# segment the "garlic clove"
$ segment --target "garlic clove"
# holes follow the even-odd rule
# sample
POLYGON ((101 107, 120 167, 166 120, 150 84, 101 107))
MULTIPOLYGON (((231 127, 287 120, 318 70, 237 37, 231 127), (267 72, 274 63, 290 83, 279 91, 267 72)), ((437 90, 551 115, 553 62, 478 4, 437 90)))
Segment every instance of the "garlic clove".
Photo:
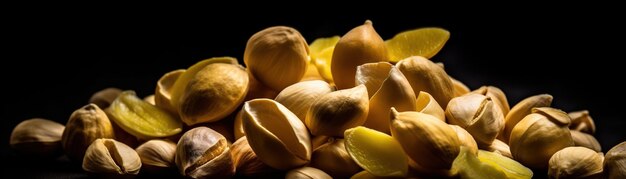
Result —
POLYGON ((482 87, 476 90, 472 91, 472 92, 484 95, 491 98, 494 103, 501 111, 504 116, 506 116, 510 110, 509 104, 507 99, 506 96, 503 91, 496 87, 492 86, 482 86, 482 87))
POLYGON ((13 130, 10 137, 10 146, 18 152, 28 156, 43 157, 56 157, 62 153, 62 149, 61 144, 62 136, 65 126, 56 122, 50 120, 37 118, 21 121, 13 130))
POLYGON ((90 97, 89 102, 94 104, 103 109, 107 108, 122 92, 122 90, 117 88, 111 87, 110 88, 106 88, 95 93, 90 97))
POLYGON ((450 77, 451 83, 452 81, 453 89, 453 97, 456 97, 464 95, 470 92, 470 91, 469 87, 468 87, 460 81, 455 79, 455 78, 450 77))
POLYGON ((101 110, 96 104, 89 104, 73 112, 65 126, 62 137, 62 145, 66 155, 73 160, 79 161, 83 159, 86 150, 93 141, 100 138, 115 138, 113 127, 111 122, 103 110, 101 110))
POLYGON ((482 150, 479 150, 477 158, 484 164, 489 165, 505 173, 508 179, 509 178, 524 179, 528 179, 532 178, 533 174, 532 170, 526 167, 518 162, 514 160, 509 157, 504 156, 495 152, 490 152, 482 150))
POLYGON ((602 152, 600 144, 596 139, 595 137, 589 134, 581 132, 574 130, 570 130, 571 135, 575 146, 579 146, 586 147, 593 150, 597 152, 602 152))
POLYGON ((133 149, 126 145, 113 139, 96 139, 87 149, 82 164, 82 168, 86 171, 95 173, 112 174, 116 174, 125 175, 123 174, 138 175, 142 165, 139 155, 133 149))
POLYGON ((335 91, 319 96, 311 106, 305 119, 305 123, 312 135, 321 135, 343 137, 344 132, 346 129, 362 125, 365 121, 369 113, 369 102, 367 90, 364 85, 360 85, 353 88, 335 91))
POLYGON ((431 115, 445 122, 445 113, 444 111, 434 98, 429 93, 422 91, 420 91, 417 97, 416 102, 416 111, 431 115))
POLYGON ((550 94, 541 94, 539 95, 531 96, 519 102, 519 103, 512 107, 508 114, 505 117, 505 125, 504 129, 498 138, 504 142, 509 142, 510 137, 512 129, 514 128, 516 124, 520 121, 526 116, 532 112, 531 110, 536 107, 548 107, 551 105, 553 98, 550 94))
POLYGON ((513 159, 513 157, 511 153, 509 145, 497 139, 495 140, 494 140, 492 144, 487 150, 501 155, 509 158, 513 159))
POLYGON ((230 148, 226 139, 219 133, 207 127, 196 127, 184 133, 177 144, 176 151, 175 162, 181 175, 193 178, 222 177, 229 177, 234 174, 235 170, 230 152, 230 148))
POLYGON ((408 157, 402 150, 402 146, 392 137, 384 133, 375 130, 360 126, 345 131, 345 144, 346 150, 350 156, 359 166, 376 176, 401 177, 406 176, 408 171, 408 157))
POLYGON ((603 156, 595 151, 584 147, 569 147, 562 149, 552 155, 549 161, 549 165, 548 174, 549 178, 598 178, 602 175, 603 167, 603 156))
POLYGON ((308 130, 298 117, 281 104, 271 99, 255 99, 244 103, 242 118, 243 128, 251 147, 260 159, 271 167, 284 170, 295 168, 303 165, 309 162, 312 150, 308 130))
POLYGON ((621 142, 609 150, 604 157, 603 167, 604 169, 604 176, 610 179, 625 178, 626 178, 626 142, 621 142))
POLYGON ((154 99, 155 105, 163 109, 164 109, 173 114, 178 115, 178 111, 176 107, 172 106, 171 100, 172 95, 171 94, 175 84, 179 77, 187 71, 184 69, 178 69, 165 74, 158 80, 157 85, 155 91, 154 99))
POLYGON ((275 100, 283 105, 295 114, 300 120, 305 120, 308 111, 311 106, 315 101, 324 95, 329 93, 333 91, 333 88, 327 83, 323 81, 319 80, 314 80, 312 81, 307 81, 299 82, 288 87, 284 89, 276 96, 275 100))
POLYGON ((585 110, 581 110, 583 111, 576 111, 568 113, 572 121, 571 125, 569 127, 570 129, 582 132, 589 134, 594 134, 596 129, 595 123, 589 114, 589 111, 585 110))
POLYGON ((425 91, 432 95, 441 106, 443 109, 447 106, 449 101, 454 97, 454 88, 449 76, 442 68, 426 58, 418 56, 413 56, 402 60, 397 63, 396 66, 404 75, 408 81, 415 94, 419 94, 420 91, 425 91))
POLYGON ((113 117, 111 118, 120 128, 136 137, 143 139, 148 139, 172 136, 182 131, 182 123, 174 116, 162 109, 148 103, 138 98, 134 91, 124 91, 111 105, 108 112, 113 117))
POLYGON ((155 139, 148 141, 136 148, 136 151, 141 159, 142 164, 145 166, 151 166, 162 167, 167 168, 175 166, 175 161, 174 161, 176 153, 176 143, 166 140, 155 139))
POLYGON ((459 140, 459 144, 467 148, 471 154, 478 155, 478 147, 476 142, 470 133, 465 130, 457 125, 449 125, 456 133, 459 140))
POLYGON ((231 145, 231 152, 236 170, 236 175, 241 176, 255 176, 272 173, 277 171, 261 161, 251 148, 246 137, 240 138, 231 145))
POLYGON ((346 178, 351 176, 362 170, 362 169, 350 156, 346 150, 345 143, 345 139, 334 139, 332 138, 314 150, 312 156, 310 166, 319 169, 336 178, 346 178))
POLYGON ((448 105, 445 111, 448 123, 459 126, 467 130, 475 139, 480 149, 487 149, 495 139, 504 126, 504 118, 502 114, 496 106, 494 106, 494 102, 489 97, 475 93, 470 93, 459 97, 453 98, 448 105))
POLYGON ((363 25, 354 28, 342 36, 335 46, 332 57, 331 70, 334 82, 338 89, 345 89, 355 87, 355 77, 357 66, 367 63, 384 61, 388 61, 388 54, 383 40, 374 29, 371 21, 367 20, 363 25))

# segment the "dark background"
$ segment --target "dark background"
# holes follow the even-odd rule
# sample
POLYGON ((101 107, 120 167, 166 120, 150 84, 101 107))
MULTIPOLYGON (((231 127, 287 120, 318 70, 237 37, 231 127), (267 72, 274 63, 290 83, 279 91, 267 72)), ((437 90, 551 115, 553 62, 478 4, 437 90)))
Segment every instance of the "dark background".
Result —
POLYGON ((32 9, 5 14, 2 29, 2 89, 0 145, 2 158, 8 160, 9 168, 3 168, 3 175, 24 174, 28 177, 55 176, 70 174, 81 176, 80 168, 72 167, 67 163, 53 164, 24 160, 9 149, 8 141, 12 128, 23 120, 36 117, 51 119, 64 124, 72 111, 86 104, 92 93, 107 87, 115 87, 135 90, 141 97, 153 93, 156 82, 164 73, 189 66, 202 59, 218 56, 232 56, 241 60, 247 40, 252 34, 269 26, 286 25, 298 29, 309 43, 316 38, 344 34, 352 28, 362 24, 367 19, 371 19, 377 32, 386 40, 397 33, 414 28, 432 26, 442 27, 450 31, 452 37, 433 61, 444 62, 449 74, 474 89, 484 85, 498 86, 506 93, 511 107, 524 98, 535 94, 548 93, 554 96, 553 106, 568 111, 588 109, 598 126, 596 135, 604 151, 626 139, 626 123, 623 119, 625 100, 622 87, 624 72, 620 64, 624 59, 624 27, 624 14, 610 5, 590 6, 583 4, 576 7, 506 6, 499 8, 432 7, 428 6, 380 12, 371 8, 349 13, 342 8, 303 10, 284 10, 279 9, 252 11, 241 9, 220 10, 214 6, 201 11, 191 10, 182 13, 159 9, 149 12, 111 9, 51 10, 32 9))

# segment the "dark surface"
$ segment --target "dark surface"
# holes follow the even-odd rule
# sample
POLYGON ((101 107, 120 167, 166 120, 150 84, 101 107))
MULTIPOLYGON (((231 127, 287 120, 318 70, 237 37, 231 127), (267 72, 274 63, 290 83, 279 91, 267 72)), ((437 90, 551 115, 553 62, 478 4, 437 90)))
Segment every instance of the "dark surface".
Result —
MULTIPOLYGON (((474 89, 484 85, 498 86, 506 93, 511 106, 528 96, 547 92, 555 97, 553 106, 568 111, 588 109, 596 122, 598 139, 604 151, 626 139, 626 123, 623 119, 624 96, 622 87, 624 70, 617 64, 624 59, 624 29, 617 25, 624 22, 623 15, 607 7, 582 6, 577 8, 545 8, 489 9, 458 11, 439 9, 424 11, 419 8, 395 13, 381 13, 374 15, 330 13, 313 17, 303 17, 297 14, 318 14, 323 12, 316 11, 279 13, 253 12, 242 17, 231 17, 227 14, 241 12, 197 12, 185 14, 169 13, 158 15, 152 12, 140 13, 83 10, 79 12, 58 11, 33 14, 30 10, 12 13, 3 26, 4 34, 2 60, 3 93, 0 142, 1 156, 9 166, 3 168, 2 176, 17 174, 29 178, 74 178, 86 176, 80 169, 63 160, 51 162, 36 158, 38 164, 32 165, 32 160, 24 160, 9 149, 8 141, 12 128, 23 120, 35 117, 41 117, 65 123, 72 111, 86 104, 91 94, 106 87, 116 87, 136 90, 141 97, 151 94, 159 77, 168 71, 187 67, 202 59, 218 56, 234 56, 241 60, 247 39, 256 32, 272 25, 287 25, 298 29, 309 42, 316 38, 343 34, 368 19, 372 20, 377 31, 386 40, 396 33, 418 27, 433 26, 443 27, 451 32, 451 37, 444 49, 432 60, 444 62, 448 73, 474 89)), ((540 177, 546 174, 536 173, 540 177)))

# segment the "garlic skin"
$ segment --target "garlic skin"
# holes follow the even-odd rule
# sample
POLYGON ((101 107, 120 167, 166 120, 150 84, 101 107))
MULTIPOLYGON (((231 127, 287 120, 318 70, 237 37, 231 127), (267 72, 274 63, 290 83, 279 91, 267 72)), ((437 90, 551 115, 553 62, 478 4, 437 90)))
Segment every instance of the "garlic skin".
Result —
POLYGON ((572 122, 570 126, 569 126, 571 130, 579 131, 582 132, 593 135, 595 133, 596 127, 594 121, 587 110, 583 110, 579 111, 576 111, 568 113, 568 114, 572 120, 572 122))
POLYGON ((626 178, 626 142, 621 142, 609 150, 604 157, 604 163, 603 161, 604 171, 604 176, 607 178, 611 179, 626 178))
POLYGON ((56 122, 50 120, 39 118, 35 118, 21 121, 13 130, 10 137, 10 146, 18 152, 27 156, 38 157, 54 157, 59 156, 62 152, 61 142, 62 136, 65 126, 56 122))
POLYGON ((128 174, 133 175, 138 175, 142 165, 139 155, 133 149, 126 145, 113 139, 96 139, 87 149, 82 164, 82 168, 86 171, 95 173, 110 174, 124 175, 128 174))
POLYGON ((490 146, 504 126, 504 117, 499 109, 494 104, 490 97, 475 93, 470 93, 459 97, 453 98, 448 105, 445 111, 448 123, 459 126, 467 130, 474 137, 480 149, 486 149, 490 146))
POLYGON ((172 114, 178 115, 178 111, 176 107, 172 106, 171 97, 172 99, 171 92, 176 82, 180 76, 187 71, 184 69, 179 69, 167 73, 162 76, 158 81, 156 87, 154 95, 154 105, 161 108, 166 110, 172 114))
POLYGON ((85 152, 92 142, 100 138, 115 138, 114 131, 111 122, 103 110, 101 110, 96 104, 89 104, 73 112, 68 121, 62 136, 62 145, 66 155, 71 159, 76 161, 80 161, 84 158, 85 152))
POLYGON ((603 170, 603 158, 602 154, 596 152, 590 149, 583 147, 567 147, 557 152, 550 158, 549 163, 548 174, 549 178, 601 178, 603 170))
POLYGON ((546 169, 551 156, 558 151, 564 148, 569 147, 574 145, 568 126, 570 122, 569 116, 564 112, 557 109, 546 107, 542 107, 538 108, 533 108, 532 113, 523 118, 512 130, 509 144, 512 156, 517 161, 528 167, 538 169, 546 169))
POLYGON ((357 66, 367 63, 386 61, 388 61, 388 54, 383 40, 375 30, 370 20, 368 20, 362 25, 354 28, 341 37, 335 46, 332 57, 331 68, 332 77, 337 88, 338 89, 345 89, 355 87, 355 77, 357 66))
POLYGON ((244 62, 251 74, 256 79, 261 83, 276 91, 280 91, 288 86, 300 81, 306 72, 309 61, 309 47, 303 36, 294 28, 283 26, 273 26, 260 31, 251 36, 247 43, 244 54, 244 62))
POLYGON ((471 92, 481 94, 491 98, 494 103, 501 111, 504 116, 506 116, 510 110, 510 107, 508 101, 504 92, 500 89, 496 87, 492 86, 483 86, 478 89, 471 92))

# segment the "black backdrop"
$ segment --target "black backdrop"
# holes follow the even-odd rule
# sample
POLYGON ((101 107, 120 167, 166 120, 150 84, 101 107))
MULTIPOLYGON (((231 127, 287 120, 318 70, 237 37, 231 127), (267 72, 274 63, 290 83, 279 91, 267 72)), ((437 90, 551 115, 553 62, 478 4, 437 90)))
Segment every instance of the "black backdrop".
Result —
POLYGON ((365 10, 360 13, 340 13, 341 9, 299 11, 249 11, 241 9, 215 11, 215 7, 202 11, 176 13, 164 10, 157 12, 115 11, 86 9, 73 11, 49 10, 41 13, 37 10, 20 11, 8 14, 3 24, 2 71, 2 107, 0 143, 3 158, 18 162, 5 170, 2 174, 24 173, 41 176, 37 171, 64 174, 81 170, 63 165, 39 165, 32 170, 32 162, 25 162, 9 149, 8 141, 12 128, 24 119, 41 117, 65 123, 72 111, 84 105, 92 93, 106 87, 113 87, 136 90, 141 97, 153 93, 157 79, 163 74, 174 69, 185 68, 202 59, 217 56, 234 56, 241 60, 247 39, 254 33, 266 27, 277 25, 291 26, 299 30, 309 42, 316 38, 343 34, 368 19, 372 20, 375 28, 384 39, 390 38, 396 33, 418 27, 435 26, 442 27, 451 31, 451 38, 443 49, 433 60, 444 63, 450 75, 464 82, 473 90, 485 84, 502 88, 512 106, 527 96, 548 92, 554 96, 553 106, 567 111, 589 109, 597 125, 597 136, 605 152, 612 146, 626 139, 626 123, 623 119, 624 97, 622 87, 624 72, 619 64, 623 59, 624 41, 623 14, 609 7, 588 7, 583 5, 576 8, 557 7, 533 8, 487 8, 458 11, 454 9, 436 8, 428 10, 422 8, 370 14, 373 10, 365 10))

